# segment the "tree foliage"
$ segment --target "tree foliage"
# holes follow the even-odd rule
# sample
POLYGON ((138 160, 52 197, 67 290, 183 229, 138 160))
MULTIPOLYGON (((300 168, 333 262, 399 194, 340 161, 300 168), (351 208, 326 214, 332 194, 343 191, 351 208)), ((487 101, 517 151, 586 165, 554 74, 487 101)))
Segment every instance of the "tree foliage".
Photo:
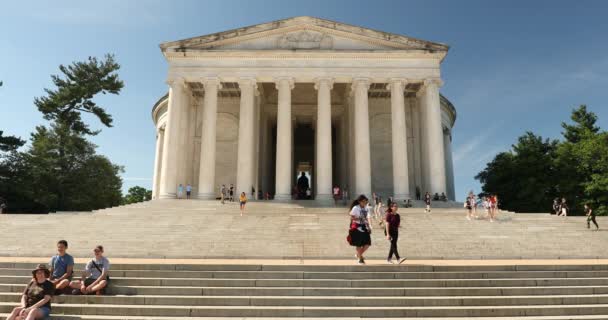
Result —
POLYGON ((151 200, 152 196, 152 191, 139 186, 135 186, 128 189, 128 193, 124 196, 122 200, 122 204, 128 204, 142 202, 151 200))
POLYGON ((566 198, 570 205, 571 213, 582 213, 582 207, 585 203, 590 204, 598 214, 608 214, 608 133, 602 131, 596 126, 597 116, 588 110, 584 104, 572 111, 571 124, 562 123, 564 141, 546 140, 529 132, 520 137, 517 144, 513 145, 511 150, 497 155, 476 177, 482 184, 483 193, 498 193, 503 208, 521 212, 549 212, 553 198, 566 198))
POLYGON ((94 96, 100 93, 104 94, 109 93, 118 94, 124 85, 116 72, 120 67, 112 55, 106 55, 106 59, 101 61, 94 57, 89 57, 87 62, 75 62, 69 66, 60 65, 59 69, 63 73, 63 77, 56 75, 51 76, 56 89, 45 89, 47 96, 37 98, 33 101, 46 120, 52 121, 68 126, 71 131, 82 134, 95 135, 99 131, 92 131, 82 119, 82 113, 89 113, 94 115, 100 120, 102 124, 108 127, 112 126, 113 119, 104 109, 93 101, 94 96))
POLYGON ((31 144, 27 150, 20 152, 16 149, 25 142, 15 137, 2 137, 0 131, 0 150, 5 151, 0 157, 0 191, 5 197, 10 211, 17 212, 73 211, 89 210, 119 205, 122 199, 121 194, 122 181, 120 175, 122 168, 114 164, 104 156, 96 154, 96 146, 87 140, 87 136, 96 134, 82 118, 82 113, 94 114, 104 126, 112 127, 112 116, 93 100, 96 95, 109 93, 118 94, 124 85, 116 73, 119 68, 112 55, 107 55, 104 61, 89 57, 86 62, 75 62, 68 66, 59 66, 63 76, 52 76, 56 89, 45 89, 47 96, 36 98, 34 103, 50 125, 36 127, 30 138, 31 144))

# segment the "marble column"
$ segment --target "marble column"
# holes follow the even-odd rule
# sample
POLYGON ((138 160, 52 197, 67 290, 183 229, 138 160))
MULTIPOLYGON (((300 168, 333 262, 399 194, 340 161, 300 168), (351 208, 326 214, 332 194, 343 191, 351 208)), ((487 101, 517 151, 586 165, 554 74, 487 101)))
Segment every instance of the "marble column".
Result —
POLYGON ((411 103, 412 111, 412 128, 414 140, 413 143, 413 162, 414 174, 415 180, 413 192, 416 193, 416 186, 422 194, 423 187, 421 159, 421 147, 422 141, 420 125, 421 125, 420 106, 418 99, 414 99, 411 103))
POLYGON ((356 175, 355 184, 355 194, 351 194, 354 199, 361 193, 371 198, 371 166, 369 117, 368 90, 370 86, 370 80, 366 78, 354 78, 352 84, 354 96, 354 128, 353 126, 355 151, 353 155, 355 163, 355 167, 354 174, 356 175))
POLYGON ((410 199, 407 146, 407 132, 405 115, 404 92, 407 82, 402 79, 392 79, 389 84, 391 95, 391 113, 392 135, 392 154, 393 176, 393 192, 395 201, 410 199))
POLYGON ((181 138, 180 126, 182 113, 182 109, 186 108, 185 101, 186 85, 183 78, 178 78, 167 81, 170 87, 169 92, 169 96, 165 134, 163 145, 162 163, 161 170, 159 199, 176 198, 178 179, 178 165, 179 142, 181 138))
POLYGON ((245 192, 249 196, 253 185, 255 176, 254 171, 254 153, 255 149, 254 134, 254 124, 255 118, 254 109, 254 102, 257 89, 256 79, 251 78, 243 78, 238 81, 241 94, 240 101, 239 122, 238 143, 237 166, 237 174, 236 191, 235 198, 239 196, 241 192, 245 192))
POLYGON ((277 126, 276 166, 275 199, 282 200, 291 199, 291 193, 293 157, 292 122, 291 99, 291 91, 294 87, 294 81, 292 78, 285 77, 276 79, 276 87, 278 91, 277 126))
POLYGON ((159 190, 162 162, 163 147, 164 135, 164 128, 160 128, 157 130, 156 141, 156 149, 154 166, 153 185, 153 192, 152 199, 158 199, 160 191, 159 190))
POLYGON ((215 184, 216 152, 217 113, 218 91, 221 87, 220 79, 214 78, 203 79, 204 90, 203 113, 202 135, 201 139, 200 158, 199 180, 198 185, 198 199, 216 199, 215 184))
POLYGON ((318 78, 315 83, 315 88, 318 92, 317 118, 316 143, 316 170, 316 193, 315 200, 330 200, 332 197, 332 141, 331 115, 331 91, 333 87, 333 80, 330 78, 318 78))
POLYGON ((427 152, 429 179, 429 190, 432 194, 446 192, 446 173, 443 140, 443 134, 440 103, 439 88, 441 84, 441 80, 429 79, 424 81, 425 122, 426 130, 427 152))
POLYGON ((452 148, 451 145, 452 137, 449 129, 444 129, 444 147, 446 167, 447 182, 447 190, 446 194, 449 200, 455 201, 454 173, 453 170, 452 148))

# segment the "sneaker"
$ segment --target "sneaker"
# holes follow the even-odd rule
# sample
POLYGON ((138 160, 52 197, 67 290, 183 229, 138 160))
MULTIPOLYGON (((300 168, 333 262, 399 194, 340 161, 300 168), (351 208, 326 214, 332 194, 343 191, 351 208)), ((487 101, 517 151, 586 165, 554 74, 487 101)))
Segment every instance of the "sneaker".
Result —
POLYGON ((398 264, 401 264, 406 261, 406 258, 402 258, 400 259, 398 264))
POLYGON ((360 258, 358 261, 359 266, 360 265, 364 265, 365 263, 364 259, 360 258))
POLYGON ((471 221, 471 220, 470 216, 468 216, 465 218, 469 221, 471 221))
POLYGON ((387 259, 387 263, 390 264, 394 264, 394 263, 391 259, 387 259))

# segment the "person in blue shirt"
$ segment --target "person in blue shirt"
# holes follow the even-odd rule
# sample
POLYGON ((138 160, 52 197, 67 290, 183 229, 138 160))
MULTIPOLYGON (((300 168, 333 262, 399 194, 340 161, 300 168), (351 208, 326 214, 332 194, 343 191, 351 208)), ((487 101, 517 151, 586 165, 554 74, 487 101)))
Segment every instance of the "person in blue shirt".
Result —
POLYGON ((67 240, 61 240, 57 242, 57 254, 52 257, 50 261, 50 276, 49 280, 55 285, 56 293, 59 294, 64 289, 68 287, 71 281, 73 272, 74 262, 74 258, 66 252, 68 245, 67 240))

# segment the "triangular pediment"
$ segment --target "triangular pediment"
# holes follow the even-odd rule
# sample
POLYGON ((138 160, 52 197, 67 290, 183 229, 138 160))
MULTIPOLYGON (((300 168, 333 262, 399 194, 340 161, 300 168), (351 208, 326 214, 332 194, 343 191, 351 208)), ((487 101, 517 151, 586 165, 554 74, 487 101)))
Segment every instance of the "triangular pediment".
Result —
POLYGON ((220 50, 246 51, 251 50, 335 50, 339 51, 400 50, 421 50, 435 52, 449 50, 447 45, 416 39, 410 37, 373 30, 323 19, 305 16, 286 19, 182 40, 164 43, 160 46, 163 52, 178 52, 220 50))

